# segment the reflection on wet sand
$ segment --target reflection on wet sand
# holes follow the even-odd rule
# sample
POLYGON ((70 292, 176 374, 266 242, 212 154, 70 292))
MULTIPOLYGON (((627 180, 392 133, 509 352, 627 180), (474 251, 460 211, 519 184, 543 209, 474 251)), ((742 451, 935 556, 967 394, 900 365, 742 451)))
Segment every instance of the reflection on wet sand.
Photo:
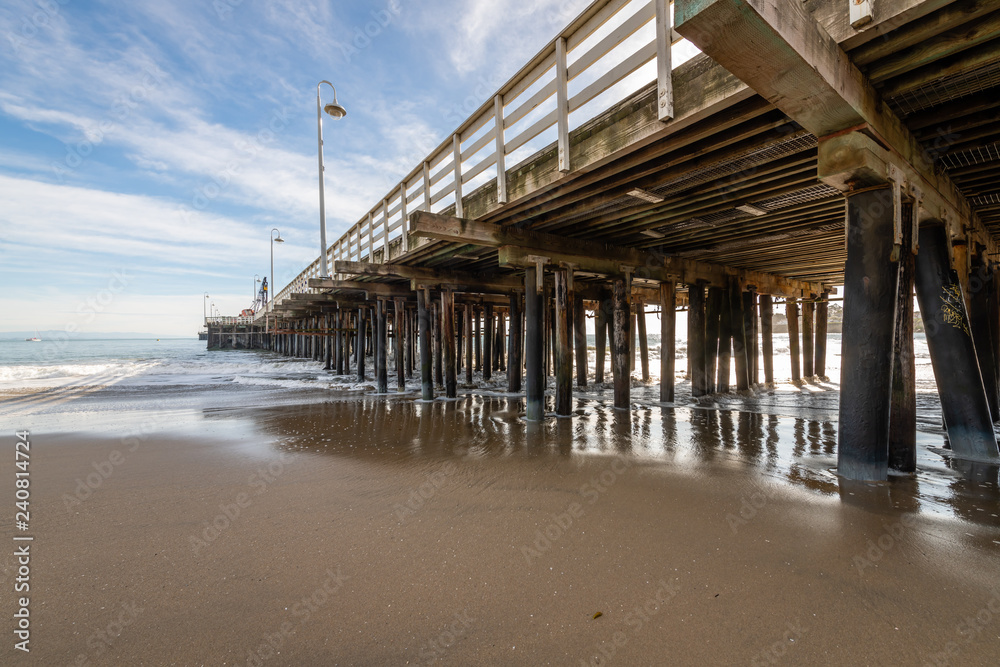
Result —
MULTIPOLYGON (((836 476, 836 424, 831 421, 736 410, 695 407, 640 407, 627 411, 616 410, 596 399, 577 399, 573 418, 549 418, 539 424, 524 421, 524 400, 519 397, 470 395, 456 400, 424 402, 407 399, 361 398, 254 411, 258 426, 281 442, 284 449, 316 451, 388 465, 452 458, 468 459, 515 458, 535 460, 546 470, 592 457, 614 454, 632 457, 638 464, 653 468, 660 466, 689 475, 711 475, 717 467, 743 471, 761 485, 778 484, 880 511, 887 510, 929 513, 987 525, 1000 525, 997 514, 1000 498, 998 466, 953 460, 938 453, 942 437, 931 433, 918 434, 922 461, 917 476, 896 476, 883 483, 851 483, 836 476)), ((205 413, 210 419, 232 417, 231 411, 205 413)))

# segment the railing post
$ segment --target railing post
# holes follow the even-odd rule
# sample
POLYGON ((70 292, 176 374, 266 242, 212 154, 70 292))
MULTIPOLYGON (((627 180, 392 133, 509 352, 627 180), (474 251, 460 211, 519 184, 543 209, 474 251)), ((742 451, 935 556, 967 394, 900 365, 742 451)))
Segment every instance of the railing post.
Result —
POLYGON ((424 161, 422 170, 424 201, 424 210, 431 213, 431 194, 430 169, 429 162, 424 161))
POLYGON ((557 104, 557 128, 558 138, 557 143, 559 172, 570 172, 568 113, 568 85, 566 41, 565 37, 559 37, 556 42, 556 82, 557 104))
POLYGON ((461 140, 460 133, 453 134, 454 177, 455 179, 454 189, 455 203, 455 216, 462 218, 464 213, 462 202, 462 171, 461 140))
POLYGON ((498 94, 494 99, 495 139, 496 166, 497 172, 497 200, 499 204, 503 204, 507 203, 507 192, 505 158, 504 113, 504 107, 502 95, 498 94))
POLYGON ((654 0, 656 12, 657 72, 657 104, 658 120, 665 122, 673 118, 672 63, 671 50, 673 34, 669 9, 669 0, 654 0))
POLYGON ((405 180, 400 183, 401 213, 401 252, 406 253, 408 250, 408 230, 407 203, 406 182, 405 180))
POLYGON ((383 199, 383 252, 382 263, 388 262, 389 248, 389 213, 388 198, 383 199))
MULTIPOLYGON (((374 237, 373 233, 374 221, 374 213, 370 211, 368 215, 368 237, 369 249, 368 262, 374 262, 374 237)), ((359 257, 360 255, 360 242, 359 244, 359 257)))

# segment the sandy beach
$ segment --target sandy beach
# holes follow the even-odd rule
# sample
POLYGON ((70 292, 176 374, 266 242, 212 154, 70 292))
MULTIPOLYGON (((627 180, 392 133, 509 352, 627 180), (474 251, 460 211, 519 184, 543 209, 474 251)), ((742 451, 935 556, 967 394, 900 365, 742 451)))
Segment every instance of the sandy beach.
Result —
MULTIPOLYGON (((0 651, 2 664, 89 665, 411 665, 994 664, 1000 644, 1000 525, 996 469, 967 470, 934 452, 941 435, 920 432, 921 473, 882 484, 844 484, 834 475, 836 422, 769 410, 644 406, 615 412, 604 398, 578 398, 576 417, 527 424, 521 398, 479 394, 428 404, 404 397, 333 396, 329 391, 286 391, 276 406, 261 390, 178 392, 166 387, 137 396, 105 387, 32 415, 31 653, 15 652, 10 632, 0 651)), ((8 591, 18 570, 9 548, 1 564, 8 591)), ((4 474, 0 494, 13 496, 13 474, 4 474)), ((2 444, 10 452, 17 438, 5 432, 2 444)))

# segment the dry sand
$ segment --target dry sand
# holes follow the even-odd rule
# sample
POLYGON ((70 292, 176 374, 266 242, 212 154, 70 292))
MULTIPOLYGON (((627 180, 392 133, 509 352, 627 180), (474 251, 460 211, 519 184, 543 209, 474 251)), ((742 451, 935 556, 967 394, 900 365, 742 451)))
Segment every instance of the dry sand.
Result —
MULTIPOLYGON (((738 412, 656 407, 617 412, 598 401, 581 400, 578 417, 526 425, 517 399, 475 396, 426 404, 409 399, 369 398, 262 408, 209 409, 155 419, 151 428, 135 429, 141 411, 104 418, 118 428, 76 433, 32 433, 31 654, 14 651, 11 631, 0 648, 0 664, 56 665, 408 665, 995 664, 1000 654, 1000 526, 996 468, 964 473, 946 466, 922 439, 921 475, 876 485, 841 485, 833 473, 835 423, 738 412)), ((10 547, 1 558, 7 627, 12 629, 14 564, 10 547)), ((13 498, 13 467, 2 474, 1 498, 13 498)), ((3 526, 12 526, 12 502, 4 502, 3 526)), ((1 440, 8 454, 15 440, 8 431, 1 440)))

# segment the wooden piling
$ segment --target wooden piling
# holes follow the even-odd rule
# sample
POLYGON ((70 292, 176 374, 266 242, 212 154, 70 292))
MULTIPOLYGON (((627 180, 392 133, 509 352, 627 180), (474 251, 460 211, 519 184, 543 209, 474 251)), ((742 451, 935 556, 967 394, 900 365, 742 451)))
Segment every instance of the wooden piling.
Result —
POLYGON ((441 335, 444 360, 444 368, 446 396, 451 399, 457 397, 457 384, 456 351, 457 342, 456 337, 454 311, 454 294, 449 290, 443 290, 441 294, 441 335))
POLYGON ((629 350, 629 369, 630 373, 635 371, 636 365, 636 355, 638 354, 637 337, 637 319, 635 310, 636 304, 632 304, 629 313, 628 348, 629 350))
POLYGON ((439 387, 444 386, 443 360, 442 342, 443 340, 442 325, 442 319, 441 315, 442 311, 441 302, 436 303, 430 302, 432 305, 432 357, 434 373, 434 384, 439 387))
POLYGON ((482 372, 484 381, 492 379, 492 372, 494 365, 494 356, 493 352, 494 336, 494 319, 493 306, 487 303, 484 307, 484 330, 482 359, 482 372))
POLYGON ((538 292, 536 267, 528 267, 525 271, 525 326, 526 332, 525 341, 526 373, 526 419, 530 421, 541 421, 544 415, 543 405, 544 397, 544 380, 543 355, 544 339, 543 335, 544 319, 542 304, 542 296, 538 292))
POLYGON ((894 235, 892 195, 889 188, 857 192, 847 196, 847 260, 845 265, 841 395, 839 408, 838 473, 845 478, 855 480, 885 480, 888 467, 888 443, 897 269, 891 259, 894 235))
POLYGON ((697 397, 706 395, 708 386, 706 360, 706 298, 705 289, 702 284, 688 284, 688 373, 691 383, 692 396, 697 397))
POLYGON ((388 393, 388 368, 387 351, 388 347, 387 332, 387 305, 385 300, 379 299, 377 302, 377 329, 375 332, 375 345, 374 347, 376 356, 375 365, 377 373, 377 391, 380 393, 388 393))
POLYGON ((429 295, 428 290, 418 289, 417 295, 418 332, 420 351, 421 396, 423 400, 428 401, 434 398, 433 388, 430 332, 431 324, 427 306, 429 295))
POLYGON ((747 311, 747 317, 749 321, 748 330, 750 341, 748 352, 750 362, 748 371, 750 384, 755 387, 759 382, 759 356, 760 354, 759 339, 758 297, 755 288, 749 288, 748 293, 749 305, 747 311))
POLYGON ((506 320, 509 315, 509 310, 506 318, 502 312, 498 315, 497 322, 496 341, 494 347, 495 361, 494 370, 502 372, 506 371, 505 349, 507 337, 507 331, 506 320))
POLYGON ((472 329, 474 332, 474 358, 475 370, 481 373, 483 368, 482 331, 479 309, 474 306, 468 306, 472 311, 473 324, 472 329))
POLYGON ((641 377, 643 382, 648 382, 650 378, 649 361, 649 354, 647 332, 644 304, 641 301, 636 304, 636 312, 637 332, 640 351, 640 363, 641 377))
POLYGON ((795 298, 788 298, 786 301, 786 314, 791 362, 791 381, 798 384, 801 381, 799 335, 798 304, 795 298))
POLYGON ((473 381, 473 355, 474 342, 472 334, 473 330, 472 304, 466 304, 464 309, 465 321, 464 330, 466 334, 465 339, 465 363, 465 375, 466 383, 471 385, 473 381))
POLYGON ((402 299, 394 299, 394 307, 395 361, 397 380, 397 390, 401 392, 405 390, 405 372, 404 343, 405 345, 404 335, 406 315, 402 299))
MULTIPOLYGON (((815 375, 814 366, 814 303, 810 300, 805 300, 802 305, 802 354, 803 376, 808 379, 815 375)), ((814 294, 809 298, 815 298, 814 294)))
POLYGON ((510 393, 520 392, 522 383, 522 349, 521 344, 523 336, 523 312, 520 306, 521 295, 514 293, 509 296, 509 308, 510 326, 507 344, 508 344, 507 376, 508 384, 507 388, 510 393))
POLYGON ((595 382, 599 384, 605 382, 605 371, 607 344, 608 320, 608 314, 611 310, 611 303, 606 299, 601 299, 598 303, 598 307, 595 314, 595 356, 596 360, 595 375, 595 382))
POLYGON ((554 315, 556 351, 555 360, 555 372, 556 380, 555 403, 556 414, 560 416, 567 416, 571 415, 572 399, 572 354, 570 346, 570 307, 567 270, 562 269, 555 271, 555 311, 554 315))
POLYGON ((588 362, 588 350, 586 334, 586 314, 583 297, 579 294, 575 294, 573 302, 573 333, 574 339, 573 344, 575 356, 577 387, 587 387, 588 362))
POLYGON ((998 405, 998 392, 995 355, 989 318, 990 314, 990 299, 989 286, 992 279, 980 252, 975 254, 972 261, 972 271, 969 282, 970 292, 968 299, 971 330, 979 362, 981 374, 993 422, 1000 420, 1000 405, 998 405))
POLYGON ((713 393, 719 390, 716 379, 719 357, 721 322, 721 312, 723 307, 724 291, 718 287, 709 287, 707 295, 706 315, 706 393, 713 393))
POLYGON ((365 343, 364 343, 366 319, 365 314, 365 307, 358 308, 357 323, 357 337, 356 348, 357 358, 356 362, 358 382, 365 382, 365 343))
POLYGON ((672 282, 661 282, 660 287, 661 321, 660 402, 673 402, 675 393, 675 371, 676 291, 676 285, 672 282))
MULTIPOLYGON (((919 231, 919 252, 915 264, 915 286, 950 443, 955 456, 968 459, 995 462, 1000 458, 989 405, 970 328, 965 299, 960 284, 948 263, 948 242, 944 226, 923 226, 919 231)), ((845 320, 845 337, 848 326, 845 320)))
POLYGON ((733 332, 733 365, 735 369, 736 389, 741 391, 749 389, 749 338, 746 326, 743 292, 737 280, 732 280, 729 290, 732 328, 733 332))
POLYGON ((774 386, 773 345, 773 304, 771 295, 760 295, 761 342, 763 361, 764 378, 766 386, 774 386))
POLYGON ((722 290, 722 301, 719 319, 718 362, 718 370, 715 382, 716 391, 725 393, 730 391, 730 382, 732 374, 731 366, 733 343, 733 334, 732 311, 730 304, 730 288, 728 287, 722 290))
POLYGON ((814 373, 820 378, 826 378, 826 363, 828 331, 828 294, 825 293, 820 296, 820 300, 816 303, 816 322, 814 356, 814 373))
POLYGON ((614 386, 614 407, 620 409, 630 409, 630 363, 632 355, 629 348, 629 338, 631 314, 628 287, 625 278, 614 278, 613 283, 613 331, 611 351, 614 386))
MULTIPOLYGON (((910 250, 912 238, 912 225, 903 225, 903 237, 898 265, 897 288, 895 307, 896 311, 893 350, 892 389, 888 443, 888 468, 907 473, 916 471, 916 376, 915 372, 913 286, 915 263, 914 255, 910 250)), ((903 204, 902 220, 912 220, 912 208, 910 204, 903 204)))

